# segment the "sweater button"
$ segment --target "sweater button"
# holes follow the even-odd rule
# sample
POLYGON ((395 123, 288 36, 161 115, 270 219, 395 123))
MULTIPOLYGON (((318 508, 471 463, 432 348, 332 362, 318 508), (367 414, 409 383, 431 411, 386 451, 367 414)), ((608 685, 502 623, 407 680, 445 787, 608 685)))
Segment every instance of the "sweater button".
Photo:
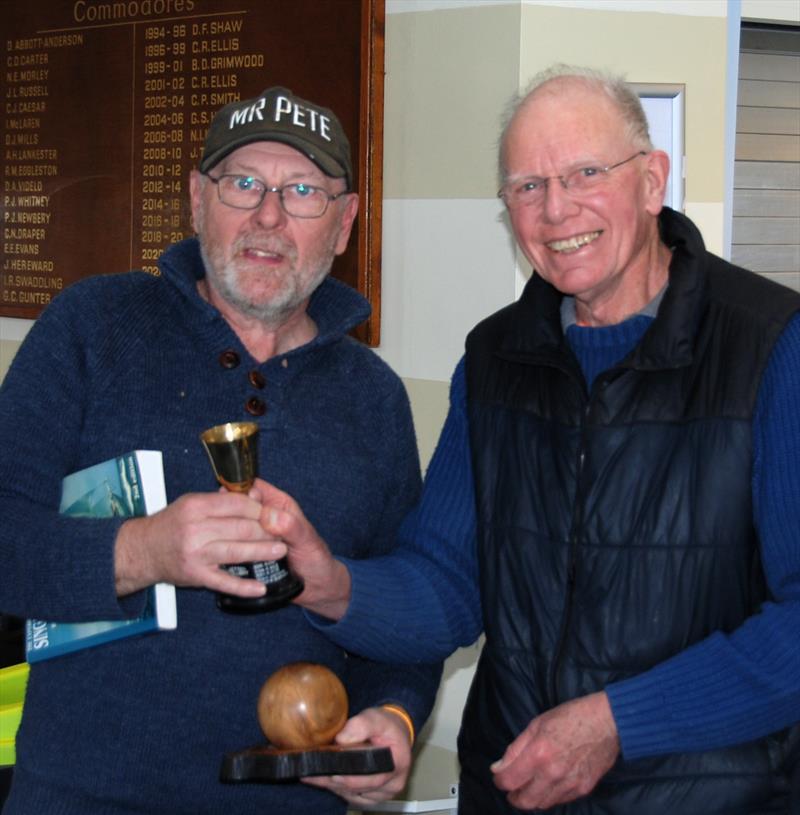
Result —
POLYGON ((219 356, 218 359, 221 366, 226 369, 232 369, 237 367, 240 363, 239 355, 233 350, 224 350, 219 356))
POLYGON ((262 400, 252 396, 245 404, 245 408, 248 413, 254 416, 262 416, 266 411, 266 405, 262 400))
POLYGON ((254 370, 249 372, 248 379, 251 385, 255 388, 259 389, 263 389, 266 384, 266 380, 262 373, 256 370, 254 370))

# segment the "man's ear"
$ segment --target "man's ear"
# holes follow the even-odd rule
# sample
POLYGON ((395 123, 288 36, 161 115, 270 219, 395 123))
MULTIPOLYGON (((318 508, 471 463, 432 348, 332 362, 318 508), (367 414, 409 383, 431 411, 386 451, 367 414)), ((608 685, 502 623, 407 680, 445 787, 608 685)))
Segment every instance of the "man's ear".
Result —
POLYGON ((190 200, 192 220, 196 233, 197 231, 197 226, 203 219, 199 216, 202 206, 202 192, 204 180, 198 170, 193 169, 190 174, 189 180, 190 186, 190 200))
POLYGON ((670 169, 670 160, 668 154, 661 150, 652 150, 644 157, 646 162, 645 191, 646 200, 645 209, 650 215, 658 215, 663 207, 666 187, 670 169))
POLYGON ((359 199, 357 193, 349 193, 345 201, 340 223, 340 229, 335 248, 335 255, 341 255, 346 249, 358 209, 359 199))

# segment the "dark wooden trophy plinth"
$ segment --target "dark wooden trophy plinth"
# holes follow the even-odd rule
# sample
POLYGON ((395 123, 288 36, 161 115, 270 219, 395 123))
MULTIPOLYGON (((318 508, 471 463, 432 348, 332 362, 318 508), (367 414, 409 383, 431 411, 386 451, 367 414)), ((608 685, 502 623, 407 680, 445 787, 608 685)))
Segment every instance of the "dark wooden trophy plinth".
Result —
POLYGON ((292 663, 275 672, 262 687, 257 703, 259 723, 270 743, 227 754, 221 763, 220 778, 226 782, 272 782, 313 775, 360 775, 393 771, 395 765, 389 747, 373 747, 368 744, 341 746, 330 743, 346 722, 348 713, 347 695, 343 685, 333 672, 323 666, 310 663, 292 663))
POLYGON ((367 745, 347 746, 325 745, 312 749, 284 749, 262 746, 228 754, 224 757, 220 773, 221 780, 228 782, 270 782, 317 775, 356 775, 389 772, 395 768, 390 748, 374 748, 367 745))

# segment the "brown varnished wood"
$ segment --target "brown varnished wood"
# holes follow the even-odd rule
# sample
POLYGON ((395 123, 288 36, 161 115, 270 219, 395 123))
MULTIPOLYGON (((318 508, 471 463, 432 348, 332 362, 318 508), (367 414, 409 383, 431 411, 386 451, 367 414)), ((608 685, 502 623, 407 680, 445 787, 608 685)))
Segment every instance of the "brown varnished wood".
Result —
POLYGON ((257 702, 257 710, 259 723, 270 744, 279 748, 307 748, 330 744, 346 722, 348 713, 348 700, 344 686, 339 678, 328 667, 304 661, 288 664, 272 674, 262 687, 257 702))

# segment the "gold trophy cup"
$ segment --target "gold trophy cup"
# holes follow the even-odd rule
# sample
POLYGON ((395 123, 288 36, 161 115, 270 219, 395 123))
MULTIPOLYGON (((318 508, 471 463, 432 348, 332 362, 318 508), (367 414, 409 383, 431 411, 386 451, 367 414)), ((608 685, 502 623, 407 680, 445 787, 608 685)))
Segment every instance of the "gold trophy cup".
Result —
MULTIPOLYGON (((247 493, 250 489, 258 473, 258 424, 251 422, 221 424, 205 430, 200 437, 211 463, 217 481, 228 491, 247 493)), ((217 605, 223 611, 239 614, 257 613, 282 606, 302 591, 304 583, 289 571, 287 559, 283 558, 277 561, 231 564, 223 567, 232 575, 256 579, 268 586, 266 595, 255 598, 247 598, 217 593, 217 605)))

